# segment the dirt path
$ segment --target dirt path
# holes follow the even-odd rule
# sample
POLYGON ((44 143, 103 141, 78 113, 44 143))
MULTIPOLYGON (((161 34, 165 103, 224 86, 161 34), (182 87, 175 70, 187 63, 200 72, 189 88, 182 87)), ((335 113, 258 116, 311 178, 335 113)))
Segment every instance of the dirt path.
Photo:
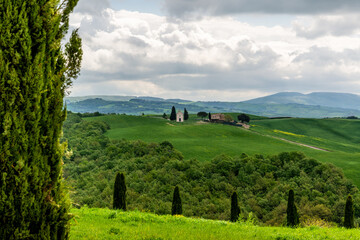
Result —
POLYGON ((301 143, 300 143, 286 139, 279 137, 269 135, 260 133, 255 131, 247 130, 250 131, 259 135, 260 135, 264 136, 269 137, 280 140, 290 143, 305 147, 306 147, 317 150, 327 152, 331 152, 331 151, 324 149, 309 145, 301 143))

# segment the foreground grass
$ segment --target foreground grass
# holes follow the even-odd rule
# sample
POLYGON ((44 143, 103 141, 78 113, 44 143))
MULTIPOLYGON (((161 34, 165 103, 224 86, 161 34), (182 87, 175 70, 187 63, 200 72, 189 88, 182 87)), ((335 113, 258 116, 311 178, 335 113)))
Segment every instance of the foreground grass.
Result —
POLYGON ((349 230, 342 228, 320 228, 316 227, 302 228, 295 229, 282 227, 260 227, 245 223, 232 223, 224 221, 218 221, 199 219, 187 218, 180 216, 159 216, 150 213, 132 212, 124 212, 106 209, 85 208, 71 210, 75 217, 75 219, 72 223, 70 239, 131 239, 152 240, 175 239, 197 240, 200 239, 257 239, 298 240, 315 239, 360 239, 360 233, 358 229, 349 230))

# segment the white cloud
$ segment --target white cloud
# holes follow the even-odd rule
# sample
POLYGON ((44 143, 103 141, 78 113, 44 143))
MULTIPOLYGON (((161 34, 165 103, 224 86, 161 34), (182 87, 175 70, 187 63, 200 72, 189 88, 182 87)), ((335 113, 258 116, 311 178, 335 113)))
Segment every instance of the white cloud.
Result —
POLYGON ((162 97, 168 95, 192 99, 203 99, 207 95, 208 99, 237 100, 244 100, 244 96, 257 97, 263 94, 281 91, 324 91, 333 89, 341 81, 342 90, 350 92, 359 90, 359 84, 353 84, 360 76, 358 65, 360 49, 358 36, 339 36, 327 30, 325 36, 319 37, 315 43, 312 39, 299 37, 299 29, 316 32, 316 20, 310 19, 310 25, 300 18, 293 24, 293 28, 253 26, 230 17, 207 17, 193 21, 184 21, 171 19, 157 15, 126 11, 117 11, 107 8, 99 14, 77 13, 70 23, 75 27, 80 25, 80 33, 83 39, 84 53, 83 70, 79 81, 74 84, 73 95, 98 94, 113 94, 148 95, 162 97))

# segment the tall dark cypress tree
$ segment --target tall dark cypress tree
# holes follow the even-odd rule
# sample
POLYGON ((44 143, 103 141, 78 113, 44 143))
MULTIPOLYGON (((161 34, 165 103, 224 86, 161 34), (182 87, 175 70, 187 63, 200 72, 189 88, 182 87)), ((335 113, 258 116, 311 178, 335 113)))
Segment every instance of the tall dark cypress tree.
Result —
POLYGON ((354 228, 354 213, 353 200, 351 195, 350 195, 347 197, 345 209, 344 223, 344 227, 347 228, 354 228))
POLYGON ((189 119, 189 115, 187 110, 188 109, 184 108, 184 120, 188 120, 189 119))
POLYGON ((62 124, 66 117, 66 111, 63 107, 63 98, 72 81, 79 74, 82 55, 81 40, 75 30, 71 36, 69 43, 62 47, 62 40, 69 28, 69 16, 79 0, 66 0, 62 1, 46 0, 1 0, 0 7, 0 179, 0 239, 67 239, 69 235, 69 222, 71 218, 69 212, 70 203, 62 174, 62 157, 65 147, 59 140, 62 130, 62 124))
POLYGON ((177 185, 174 190, 173 196, 172 207, 172 215, 181 215, 182 213, 182 203, 179 191, 179 187, 177 185))
POLYGON ((176 120, 176 110, 174 106, 173 105, 170 117, 171 122, 172 121, 176 120))
POLYGON ((208 117, 211 122, 211 113, 209 111, 208 117))
POLYGON ((287 226, 294 227, 298 225, 299 223, 299 215, 298 215, 296 206, 294 200, 294 191, 291 189, 289 192, 288 198, 287 213, 287 226))
POLYGON ((236 222, 238 220, 240 213, 240 209, 238 203, 238 196, 236 192, 234 192, 231 197, 231 212, 230 221, 232 222, 236 222))
POLYGON ((125 177, 123 173, 117 173, 114 186, 113 203, 113 208, 116 209, 120 209, 126 211, 126 188, 125 177))

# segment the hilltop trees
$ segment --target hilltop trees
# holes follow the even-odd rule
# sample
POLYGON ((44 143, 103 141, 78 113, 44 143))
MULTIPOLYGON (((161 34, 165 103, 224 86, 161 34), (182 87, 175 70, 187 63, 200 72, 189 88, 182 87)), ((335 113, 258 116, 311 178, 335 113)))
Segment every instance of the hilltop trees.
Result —
POLYGON ((38 1, 34 0, 30 1, 7 0, 1 1, 0 10, 0 141, 0 239, 68 239, 69 221, 71 217, 68 212, 70 204, 62 175, 62 156, 66 145, 59 143, 63 122, 66 117, 66 112, 63 108, 63 98, 72 82, 79 75, 82 56, 81 40, 76 29, 71 35, 68 43, 62 48, 62 40, 69 30, 69 15, 77 4, 78 0, 53 1, 49 0, 38 1))
POLYGON ((240 209, 238 203, 238 196, 236 192, 234 192, 231 197, 231 212, 230 221, 235 222, 238 220, 240 213, 240 209))
POLYGON ((175 121, 176 119, 176 110, 174 106, 173 105, 171 113, 170 118, 171 121, 175 121))
POLYGON ((189 115, 187 110, 188 109, 184 108, 184 120, 188 120, 189 119, 189 115))
POLYGON ((177 185, 174 190, 173 196, 172 207, 172 215, 181 215, 182 213, 182 203, 179 191, 179 187, 177 185))
POLYGON ((354 228, 354 213, 353 200, 351 195, 350 194, 347 198, 345 208, 344 225, 345 228, 354 228))
POLYGON ((114 186, 113 201, 113 209, 120 209, 126 211, 126 188, 125 177, 123 173, 117 173, 114 186))
POLYGON ((288 198, 287 213, 287 226, 294 227, 298 225, 299 223, 299 215, 298 215, 296 206, 294 200, 294 192, 291 188, 291 190, 289 190, 288 198))
POLYGON ((206 112, 199 112, 198 111, 197 116, 202 118, 202 119, 208 116, 206 112))
POLYGON ((249 123, 250 121, 250 117, 248 115, 244 114, 241 114, 237 116, 238 120, 242 122, 243 124, 244 122, 249 123))

